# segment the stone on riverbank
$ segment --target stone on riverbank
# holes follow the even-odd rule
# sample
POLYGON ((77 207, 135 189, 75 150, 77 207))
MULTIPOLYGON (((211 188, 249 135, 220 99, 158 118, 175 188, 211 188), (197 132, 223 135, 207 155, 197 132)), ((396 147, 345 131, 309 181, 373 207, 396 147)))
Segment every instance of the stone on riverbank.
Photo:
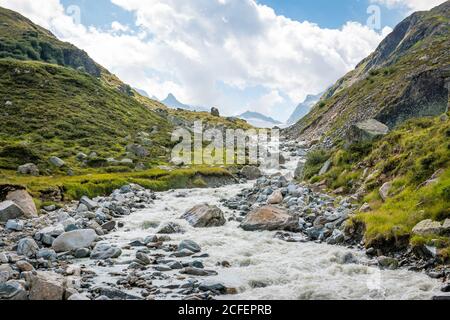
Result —
POLYGON ((33 218, 37 217, 37 209, 33 199, 26 190, 14 190, 16 191, 11 191, 7 194, 6 199, 12 201, 16 204, 22 209, 23 213, 23 215, 27 218, 33 218))
POLYGON ((57 237, 53 243, 52 248, 57 252, 65 252, 75 250, 77 249, 90 247, 93 242, 97 239, 97 235, 95 231, 91 229, 84 229, 80 230, 76 230, 64 233, 57 237))

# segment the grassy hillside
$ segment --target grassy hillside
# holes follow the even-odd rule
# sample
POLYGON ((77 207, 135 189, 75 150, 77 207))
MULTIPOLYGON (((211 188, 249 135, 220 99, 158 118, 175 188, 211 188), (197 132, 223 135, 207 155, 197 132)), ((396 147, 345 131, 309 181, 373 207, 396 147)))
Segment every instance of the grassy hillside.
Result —
POLYGON ((392 128, 411 118, 425 116, 434 116, 445 112, 448 102, 448 92, 447 87, 450 77, 450 39, 448 35, 450 30, 450 1, 428 12, 418 12, 409 17, 397 26, 394 30, 380 45, 374 53, 360 63, 355 69, 340 80, 327 92, 309 114, 293 127, 287 130, 287 134, 297 138, 312 140, 328 137, 337 138, 344 137, 349 129, 354 123, 371 118, 376 119, 392 128))
POLYGON ((24 186, 40 201, 47 201, 50 195, 58 194, 57 199, 62 200, 76 199, 83 195, 94 196, 107 193, 124 184, 134 182, 155 190, 194 186, 207 186, 209 177, 229 180, 229 175, 224 169, 203 167, 160 170, 161 165, 167 165, 173 145, 170 135, 176 126, 190 126, 196 120, 202 120, 207 127, 230 128, 250 128, 245 122, 213 116, 207 113, 172 110, 158 102, 144 97, 94 61, 83 51, 70 44, 61 41, 48 31, 15 12, 0 8, 0 191, 2 185, 17 184, 24 186), (17 174, 18 167, 28 163, 37 164, 39 171, 39 177, 17 174), (59 168, 50 162, 50 157, 58 157, 66 163, 59 168))
POLYGON ((168 122, 149 109, 123 93, 103 85, 101 81, 83 72, 45 63, 4 59, 0 59, 0 96, 2 96, 0 118, 0 138, 2 145, 0 152, 0 168, 16 170, 18 165, 30 162, 38 164, 43 171, 52 169, 47 160, 52 156, 60 157, 73 169, 81 168, 81 164, 75 157, 80 151, 88 155, 94 151, 98 156, 91 159, 87 166, 96 167, 105 165, 104 159, 109 158, 121 159, 128 156, 137 161, 148 162, 166 159, 164 147, 170 146, 170 133, 171 127, 168 122), (150 142, 147 147, 149 155, 138 160, 126 153, 126 146, 133 143, 140 143, 144 134, 150 142))
POLYGON ((99 77, 104 69, 93 61, 85 52, 68 43, 59 41, 51 32, 33 23, 18 13, 0 7, 0 58, 11 58, 21 60, 27 60, 40 61, 69 67, 86 72, 94 76, 99 77))
POLYGON ((450 218, 450 121, 444 116, 434 118, 421 118, 408 121, 379 141, 363 144, 355 144, 348 146, 341 144, 332 150, 317 150, 309 155, 306 172, 311 183, 319 183, 331 192, 355 195, 361 205, 365 203, 369 205, 368 212, 360 212, 352 222, 364 222, 366 246, 384 249, 401 248, 409 243, 413 244, 424 243, 433 244, 438 241, 438 247, 445 248, 442 254, 450 254, 450 239, 435 235, 426 239, 411 235, 412 228, 419 222, 425 219, 440 221, 450 218), (379 189, 386 182, 392 182, 388 197, 384 202, 380 195, 379 189), (317 175, 323 163, 328 159, 332 159, 332 166, 329 172, 321 176, 317 175))

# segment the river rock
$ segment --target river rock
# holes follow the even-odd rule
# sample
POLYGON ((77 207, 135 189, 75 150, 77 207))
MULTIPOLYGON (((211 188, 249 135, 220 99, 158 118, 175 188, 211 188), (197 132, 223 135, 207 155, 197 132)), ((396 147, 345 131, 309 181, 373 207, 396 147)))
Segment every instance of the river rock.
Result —
POLYGON ((63 300, 65 289, 65 279, 57 273, 51 272, 38 271, 36 274, 32 274, 31 278, 29 298, 31 300, 63 300))
POLYGON ((299 229, 298 218, 295 217, 288 214, 286 210, 282 209, 272 206, 264 206, 249 213, 240 226, 243 229, 247 231, 266 230, 272 231, 275 230, 280 230, 295 231, 299 229))
POLYGON ((7 200, 13 201, 15 203, 22 209, 23 213, 26 218, 33 218, 37 217, 37 209, 34 202, 32 197, 30 196, 26 190, 14 190, 16 191, 12 191, 7 194, 6 199, 7 200))
POLYGON ((392 187, 392 183, 391 182, 387 182, 383 184, 383 186, 379 189, 379 193, 384 202, 385 201, 388 199, 389 195, 389 193, 392 187))
POLYGON ((56 260, 57 256, 56 252, 52 249, 45 248, 38 250, 37 257, 38 259, 51 260, 56 260))
POLYGON ((165 222, 160 225, 157 231, 157 234, 171 234, 182 233, 183 231, 182 227, 176 223, 172 222, 165 222))
POLYGON ((37 166, 35 164, 31 163, 27 163, 18 167, 17 172, 20 174, 27 175, 38 176, 39 174, 39 170, 37 166))
POLYGON ((381 256, 377 258, 377 260, 380 266, 393 270, 397 269, 399 265, 399 263, 397 259, 389 257, 383 256, 381 256))
POLYGON ((278 204, 282 203, 283 199, 283 195, 281 191, 280 190, 276 190, 276 191, 272 193, 268 199, 268 204, 278 204))
POLYGON ((39 247, 36 243, 32 238, 26 238, 19 240, 17 247, 17 254, 22 255, 27 257, 31 257, 35 256, 38 252, 39 251, 39 247))
POLYGON ((255 180, 261 177, 262 175, 261 171, 258 167, 252 166, 244 166, 241 171, 241 175, 245 177, 246 179, 251 180, 255 180))
POLYGON ((27 300, 27 293, 25 289, 22 284, 18 281, 13 280, 2 284, 0 284, 0 300, 27 300))
POLYGON ((76 230, 64 233, 57 237, 53 243, 52 248, 57 252, 65 252, 74 250, 82 248, 90 247, 93 242, 97 239, 97 235, 95 231, 91 229, 84 229, 80 230, 76 230))
POLYGON ((178 246, 178 250, 181 251, 186 249, 194 253, 198 253, 201 252, 201 247, 195 242, 191 240, 182 240, 178 246))
POLYGON ((179 273, 184 274, 196 276, 213 276, 219 274, 215 271, 211 270, 206 270, 193 267, 188 267, 184 269, 179 273))
POLYGON ((153 260, 149 258, 149 256, 142 252, 137 252, 136 255, 136 259, 141 263, 144 265, 149 265, 153 263, 153 260))
POLYGON ((105 223, 100 227, 104 230, 109 232, 113 230, 116 226, 116 222, 114 221, 110 221, 105 223))
POLYGON ((1 202, 0 205, 0 222, 6 222, 12 219, 21 218, 24 214, 23 210, 16 204, 12 201, 6 200, 8 201, 1 202))
POLYGON ((221 209, 216 206, 212 206, 207 204, 201 204, 192 208, 185 213, 181 218, 187 220, 189 224, 196 228, 213 227, 223 226, 226 222, 224 215, 221 209))
POLYGON ((16 265, 18 269, 22 272, 33 271, 34 269, 34 268, 29 262, 22 260, 17 262, 16 261, 16 265))
POLYGON ((8 220, 5 227, 7 230, 16 231, 22 231, 24 227, 24 225, 23 221, 19 220, 8 220))
POLYGON ((412 233, 418 235, 422 236, 433 235, 438 235, 442 233, 444 229, 443 228, 440 222, 432 221, 431 219, 427 219, 420 222, 413 228, 412 233))
POLYGON ((122 254, 122 250, 120 248, 109 245, 111 244, 105 243, 98 243, 94 248, 91 254, 90 258, 96 260, 100 260, 113 259, 117 258, 122 254))
POLYGON ((98 209, 98 203, 92 200, 85 196, 83 196, 80 200, 80 204, 84 204, 87 208, 87 209, 91 211, 96 209, 97 207, 98 209))

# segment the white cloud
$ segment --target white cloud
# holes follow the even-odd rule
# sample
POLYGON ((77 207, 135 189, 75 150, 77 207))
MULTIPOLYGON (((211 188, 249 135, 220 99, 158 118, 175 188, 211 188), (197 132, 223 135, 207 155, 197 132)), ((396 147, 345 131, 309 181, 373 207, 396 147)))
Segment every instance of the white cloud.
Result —
POLYGON ((388 8, 403 7, 408 8, 409 12, 414 11, 429 10, 436 6, 437 6, 445 2, 447 0, 371 0, 372 3, 376 3, 384 5, 388 7, 388 8))
POLYGON ((273 90, 260 97, 256 102, 257 103, 252 103, 248 108, 249 111, 254 111, 268 115, 270 115, 274 113, 274 112, 273 108, 279 104, 284 102, 285 100, 280 94, 277 90, 273 90))
POLYGON ((111 24, 111 30, 114 32, 126 32, 130 31, 130 28, 128 26, 124 25, 117 21, 113 21, 111 24))
MULTIPOLYGON (((225 114, 235 114, 245 107, 237 101, 231 105, 217 85, 219 81, 240 90, 260 86, 273 97, 289 96, 294 106, 308 94, 321 91, 351 69, 362 59, 372 52, 390 30, 386 28, 380 33, 355 22, 348 22, 340 29, 324 29, 313 23, 294 21, 276 14, 271 8, 258 4, 252 0, 110 0, 115 4, 135 14, 137 33, 124 32, 128 28, 115 21, 110 32, 77 24, 65 12, 59 0, 0 0, 1 5, 20 12, 53 32, 63 40, 71 42, 85 50, 97 61, 129 83, 161 98, 171 91, 182 101, 193 105, 220 106, 225 114)), ((264 105, 269 115, 286 119, 290 114, 273 108, 275 101, 272 106, 264 105)), ((263 98, 257 97, 254 102, 259 103, 263 98)))

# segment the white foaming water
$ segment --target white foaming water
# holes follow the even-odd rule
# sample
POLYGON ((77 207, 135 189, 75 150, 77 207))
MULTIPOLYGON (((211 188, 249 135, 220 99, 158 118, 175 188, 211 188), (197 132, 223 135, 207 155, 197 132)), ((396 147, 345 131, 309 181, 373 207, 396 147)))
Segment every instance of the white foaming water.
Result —
MULTIPOLYGON (((228 221, 224 226, 215 228, 193 228, 185 220, 179 219, 182 214, 197 204, 206 203, 219 206, 224 212, 227 219, 233 217, 234 213, 220 204, 220 200, 233 198, 243 189, 251 187, 251 183, 221 187, 213 189, 198 189, 180 190, 158 193, 158 198, 150 208, 135 213, 122 219, 125 224, 124 228, 105 237, 108 241, 123 246, 136 239, 142 238, 155 233, 155 229, 142 229, 143 223, 156 226, 162 223, 172 221, 179 223, 186 233, 170 235, 173 244, 177 244, 182 240, 189 239, 198 243, 202 249, 202 253, 208 253, 209 257, 203 260, 205 268, 219 271, 216 277, 196 278, 203 282, 222 283, 228 287, 238 289, 238 295, 216 297, 219 299, 266 300, 278 299, 291 300, 326 299, 429 299, 439 292, 440 283, 421 273, 410 272, 403 269, 391 271, 373 267, 375 261, 370 261, 363 252, 342 247, 309 242, 305 243, 291 243, 274 238, 275 232, 247 232, 241 229, 238 222, 228 221), (231 268, 225 268, 216 266, 224 261, 230 262, 231 268), (349 254, 354 262, 348 263, 349 254)), ((98 275, 96 283, 113 283, 116 281, 107 273, 125 270, 128 261, 133 259, 135 251, 125 249, 117 264, 111 267, 93 267, 98 275)), ((301 158, 285 156, 289 159, 281 170, 265 169, 267 175, 278 173, 291 177, 293 172, 301 158)), ((181 282, 175 278, 169 276, 167 280, 154 280, 154 284, 166 285, 181 282)), ((178 271, 171 271, 164 274, 177 275, 178 271)), ((192 258, 184 258, 179 261, 192 261, 192 258)))
MULTIPOLYGON (((249 185, 234 185, 215 189, 204 189, 182 190, 160 193, 152 208, 141 211, 124 218, 125 228, 108 236, 112 242, 123 245, 137 238, 142 238, 154 233, 154 229, 143 230, 142 225, 145 221, 157 224, 167 221, 174 221, 182 225, 187 233, 171 235, 174 244, 184 239, 189 239, 198 243, 210 256, 204 260, 205 268, 219 271, 219 276, 200 278, 201 281, 220 282, 229 287, 238 288, 238 295, 218 297, 221 299, 381 299, 429 299, 439 290, 439 282, 428 277, 424 274, 402 270, 388 271, 368 266, 368 258, 360 251, 347 249, 343 247, 312 243, 289 243, 274 238, 274 232, 246 232, 239 228, 237 222, 228 222, 223 227, 194 229, 185 221, 178 218, 186 211, 197 204, 205 202, 221 207, 228 219, 233 213, 221 205, 219 199, 230 198, 249 185), (350 253, 355 257, 357 263, 344 264, 344 257, 350 253), (217 262, 227 261, 231 264, 230 268, 216 267, 217 262), (185 198, 176 197, 180 193, 187 194, 185 198)), ((106 268, 103 272, 122 270, 125 266, 116 266, 111 269, 106 268)), ((132 252, 125 252, 122 259, 132 259, 132 252)), ((169 279, 169 283, 177 281, 169 279)))

